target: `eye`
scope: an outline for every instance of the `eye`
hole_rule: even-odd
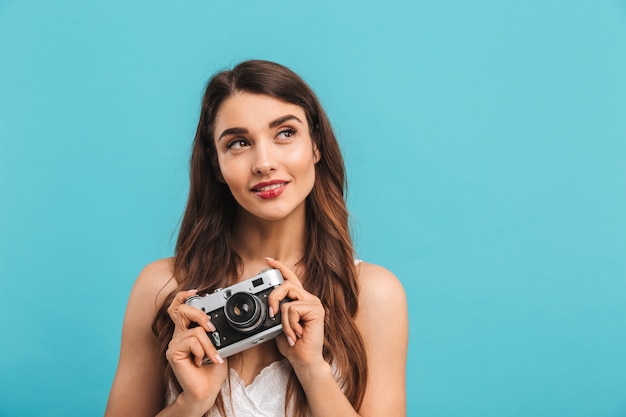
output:
[[[285,140],[290,138],[296,134],[296,130],[291,128],[286,128],[281,130],[280,130],[277,136],[278,139]]]
[[[242,149],[245,147],[249,146],[248,142],[244,139],[239,138],[231,141],[227,144],[227,149],[230,150],[234,150],[234,151]]]

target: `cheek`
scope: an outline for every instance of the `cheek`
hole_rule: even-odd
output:
[[[307,170],[316,164],[316,156],[310,147],[306,146],[302,146],[297,149],[292,150],[287,156],[286,154],[286,160],[293,161],[293,163],[298,165],[302,170]]]
[[[243,167],[239,166],[231,161],[226,160],[218,159],[218,169],[222,180],[231,190],[231,191],[241,183],[246,181],[243,175],[241,175]]]
[[[231,190],[232,191],[237,190],[243,183],[240,176],[235,175],[231,175],[231,173],[227,171],[222,173],[222,177],[224,182]]]
[[[308,184],[309,182],[311,186],[314,184],[316,175],[316,165],[314,157],[309,154],[304,156],[300,161],[299,167],[300,175]]]

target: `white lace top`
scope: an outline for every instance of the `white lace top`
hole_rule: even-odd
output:
[[[285,417],[285,409],[286,388],[291,366],[286,358],[272,363],[263,369],[247,387],[234,369],[229,369],[229,379],[222,385],[221,390],[227,417]],[[215,406],[209,413],[209,417],[220,417],[219,412]]]
[[[229,378],[222,384],[221,392],[225,407],[226,417],[285,417],[285,410],[286,388],[291,369],[289,361],[285,358],[279,361],[275,361],[263,369],[247,387],[234,369],[229,368]],[[177,397],[175,391],[171,385],[167,395],[167,404],[173,403]],[[217,407],[213,407],[208,413],[208,417],[222,417]]]

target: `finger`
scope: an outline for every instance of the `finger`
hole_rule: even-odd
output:
[[[325,314],[325,310],[319,300],[315,300],[313,301],[284,303],[281,308],[283,329],[287,328],[298,338],[303,337],[306,327],[316,321],[321,322],[323,327]]]
[[[311,303],[316,303],[321,305],[319,298],[305,290],[305,289],[291,282],[285,282],[280,285],[271,291],[268,297],[268,305],[272,310],[271,312],[279,311],[281,303],[284,299],[286,302],[297,301],[305,301]]]
[[[300,287],[302,287],[302,284],[297,275],[285,265],[281,262],[270,257],[266,257],[265,260],[267,264],[271,267],[279,270],[286,281],[291,282],[295,284]]]
[[[192,357],[194,363],[197,367],[201,367],[205,356],[205,351],[200,341],[196,338],[189,339],[189,351]]]
[[[286,345],[290,346],[288,347],[292,347],[295,345],[295,341],[288,339],[287,338],[284,333],[276,337],[276,343],[279,350],[284,356],[286,356],[288,351]]]
[[[300,325],[301,316],[295,303],[284,303],[281,307],[282,320],[283,328],[283,332],[290,346],[294,346],[296,340],[302,337],[303,330],[301,324]]]
[[[174,351],[172,355],[172,359],[176,362],[182,360],[192,360],[192,361],[196,367],[201,367],[203,361],[206,354],[204,348],[201,343],[197,338],[186,338],[174,347]]]
[[[287,322],[289,327],[293,332],[297,339],[301,338],[303,333],[303,329],[301,323],[301,315],[297,305],[291,304],[284,304],[288,307],[283,310],[285,312],[282,317],[285,317],[282,322]]]
[[[192,290],[182,291],[178,292],[175,296],[167,310],[168,313],[172,319],[181,305],[185,305],[186,300],[190,297],[197,294],[197,290],[193,289]]]
[[[284,283],[273,289],[270,293],[268,297],[268,305],[270,309],[270,316],[273,316],[276,312],[280,311],[281,305],[282,300],[293,301],[301,300],[307,298],[308,293],[299,287],[297,287],[292,283],[288,282],[284,282]]]
[[[192,358],[198,357],[203,358],[204,356],[204,352],[198,339],[194,337],[189,337],[189,334],[181,337],[177,337],[171,340],[168,346],[168,349],[166,353],[166,357],[170,363],[177,362],[186,361]]]
[[[223,363],[224,361],[217,350],[212,343],[209,338],[208,334],[199,328],[196,328],[191,331],[201,344],[203,349],[204,355],[210,359],[214,363]],[[202,363],[202,357],[200,363]]]
[[[209,339],[206,333],[200,328],[194,328],[172,339],[168,348],[166,356],[170,362],[175,361],[187,360],[191,359],[196,366],[201,366],[205,357],[209,358],[213,363],[223,363],[223,360]]]
[[[174,309],[178,306],[185,303],[188,298],[192,296],[197,294],[197,289],[190,289],[192,290],[181,291],[177,293],[172,301],[168,310],[173,309]]]
[[[211,322],[209,316],[201,310],[195,307],[187,305],[180,305],[176,312],[171,315],[172,321],[174,322],[177,331],[183,331],[188,329],[191,327],[191,323],[196,323],[206,332],[215,331],[215,327]]]

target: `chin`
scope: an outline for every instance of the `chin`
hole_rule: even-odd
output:
[[[254,214],[253,212],[253,216],[261,220],[273,222],[283,221],[292,217],[293,212],[287,213],[285,214],[273,212],[274,213],[262,213]]]
[[[294,207],[266,207],[262,210],[251,210],[245,209],[251,216],[255,218],[260,220],[272,222],[276,222],[286,220],[293,218],[297,218],[300,216],[304,217],[305,210],[304,209],[304,203],[300,206]]]

